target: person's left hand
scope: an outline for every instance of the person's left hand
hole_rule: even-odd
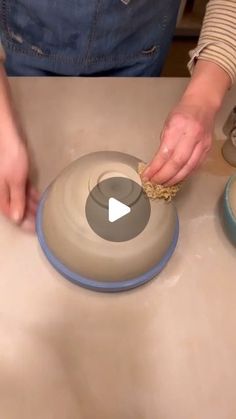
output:
[[[201,163],[205,158],[211,146],[213,133],[214,121],[216,113],[214,109],[208,104],[196,103],[193,98],[183,98],[170,114],[164,126],[161,136],[161,143],[157,153],[142,174],[143,181],[148,180],[158,184],[171,186],[180,182],[193,172]]]

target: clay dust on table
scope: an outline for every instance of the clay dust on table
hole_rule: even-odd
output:
[[[144,191],[148,197],[148,198],[153,199],[163,199],[169,202],[175,197],[178,192],[181,188],[181,183],[171,186],[165,186],[153,183],[149,181],[144,182],[141,178],[142,182],[142,186]],[[141,176],[143,172],[147,165],[145,163],[141,162],[138,164],[138,168],[137,173]]]

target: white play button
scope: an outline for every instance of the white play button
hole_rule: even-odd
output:
[[[151,207],[150,202],[140,185],[126,177],[113,177],[99,182],[90,192],[87,199],[85,208],[86,218],[92,230],[101,238],[113,242],[124,242],[133,239],[144,230],[149,220],[151,212]],[[132,194],[132,201],[130,198]]]
[[[108,214],[109,222],[114,222],[131,212],[131,211],[130,207],[124,204],[118,200],[114,198],[109,198],[109,205]]]

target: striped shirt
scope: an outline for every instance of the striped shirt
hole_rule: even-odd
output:
[[[216,63],[227,72],[231,79],[232,83],[235,81],[236,75],[236,0],[209,0],[207,7],[197,47],[193,50],[190,51],[190,59],[188,66],[191,74],[197,59],[207,60]]]

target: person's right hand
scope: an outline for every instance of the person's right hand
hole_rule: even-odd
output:
[[[27,230],[34,230],[34,222],[38,199],[38,192],[29,184],[28,179],[29,163],[26,148],[20,137],[16,134],[11,138],[6,139],[0,138],[0,211],[7,217]]]

